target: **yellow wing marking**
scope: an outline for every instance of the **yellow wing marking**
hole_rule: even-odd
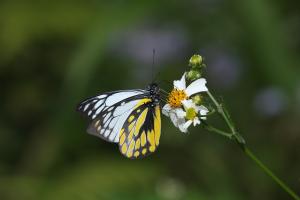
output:
[[[127,157],[131,157],[133,153],[133,150],[135,145],[135,141],[133,139],[130,144],[126,155]]]
[[[155,134],[154,130],[150,131],[148,131],[148,135],[147,133],[149,143],[150,143],[149,151],[152,152],[154,152],[156,149]]]
[[[141,130],[144,125],[147,116],[150,108],[139,109],[139,105],[140,106],[151,101],[152,100],[146,98],[139,101],[135,108],[139,111],[134,114],[130,115],[127,120],[127,124],[121,130],[119,136],[119,143],[122,154],[129,158],[133,158],[144,157],[150,153],[154,152],[159,144],[161,133],[161,120],[160,107],[156,105],[153,115],[150,117],[153,117],[153,121],[152,130]]]
[[[152,130],[153,131],[148,131],[147,135],[148,141],[152,147],[153,146],[155,145],[154,131]]]
[[[141,135],[141,145],[142,147],[145,146],[146,142],[146,135],[144,130]]]
[[[135,143],[135,150],[138,150],[140,147],[140,142],[141,142],[140,138],[138,138]]]
[[[129,151],[133,151],[135,145],[135,141],[134,140],[130,143],[129,147]]]
[[[161,133],[161,122],[160,107],[158,106],[156,106],[155,111],[154,125],[155,141],[157,147],[159,144],[160,137]]]
[[[146,103],[151,102],[151,99],[147,98],[143,98],[145,99],[141,99],[137,104],[135,107],[136,108],[137,108]]]
[[[121,146],[124,142],[126,138],[124,131],[124,129],[121,129],[119,136],[120,134],[119,143]]]
[[[136,129],[134,126],[131,130],[129,129],[130,130],[127,140],[129,142],[132,140],[134,133]]]
[[[142,153],[144,156],[147,152],[147,149],[145,147],[142,151]]]
[[[140,115],[136,122],[136,126],[135,130],[136,130],[134,134],[136,135],[134,136],[137,136],[139,132],[140,129],[144,123],[146,116],[147,116],[148,108],[146,108]]]
[[[133,127],[135,124],[135,122],[132,122],[128,127],[128,131],[131,131]]]
[[[136,151],[134,154],[135,157],[138,157],[140,155],[139,151]]]
[[[130,125],[128,127],[129,135],[128,133],[127,140],[129,142],[131,142],[133,138],[133,136],[137,137],[141,127],[142,127],[143,124],[147,115],[148,109],[147,107],[139,116],[136,121],[132,121]]]
[[[154,152],[156,148],[155,146],[150,146],[149,150],[150,152]]]
[[[135,117],[133,116],[135,115],[131,115],[128,120],[129,123],[132,122]]]
[[[127,156],[128,158],[132,157],[133,152],[131,151],[127,151],[126,157]]]
[[[127,144],[125,142],[122,146],[121,150],[124,155],[125,155],[125,154],[127,150]]]

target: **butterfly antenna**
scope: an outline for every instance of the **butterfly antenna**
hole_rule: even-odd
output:
[[[160,72],[156,73],[154,77],[154,71],[155,61],[155,57],[156,51],[157,50],[153,49],[153,53],[152,64],[152,83],[156,82],[158,75],[159,77]]]
[[[153,49],[152,62],[151,77],[152,75],[151,79],[152,77],[152,83],[154,80],[154,72],[155,58],[155,49]]]
[[[157,72],[154,77],[154,73],[155,61],[155,57],[156,51],[154,48],[153,50],[152,65],[152,71],[151,69],[152,73],[152,83],[156,82],[157,79],[160,74],[160,72]]]
[[[158,81],[159,86],[160,85],[164,85],[162,84],[166,85],[170,85],[170,81],[166,80],[162,80]]]

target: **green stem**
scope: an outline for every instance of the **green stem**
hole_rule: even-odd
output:
[[[203,125],[207,126],[206,129],[214,132],[227,137],[228,138],[232,139],[233,138],[237,141],[240,146],[245,154],[261,168],[268,176],[272,178],[272,180],[276,182],[280,187],[292,197],[296,200],[300,200],[300,197],[289,187],[280,179],[265,165],[246,147],[245,142],[242,136],[236,132],[236,130],[228,115],[224,110],[224,108],[223,108],[209,91],[207,91],[207,93],[210,98],[215,105],[219,113],[225,121],[231,131],[231,133],[230,134],[218,129],[211,126],[206,123]]]
[[[232,140],[232,136],[240,146],[243,149],[245,146],[245,141],[243,137],[238,133],[237,132],[229,116],[228,112],[225,111],[223,106],[219,103],[218,102],[210,92],[211,91],[207,91],[207,93],[215,105],[219,114],[222,116],[228,126],[231,131],[231,138]]]
[[[234,127],[230,121],[228,117],[224,111],[224,110],[221,104],[219,104],[212,94],[211,95],[210,91],[207,91],[207,93],[217,108],[218,113],[220,113],[222,117],[223,117],[231,131],[231,132],[235,134],[236,132]]]
[[[273,179],[276,183],[280,185],[282,189],[283,189],[292,197],[296,200],[300,200],[300,197],[290,188],[280,179],[265,165],[252,153],[247,147],[244,149],[245,154],[255,162],[263,171]]]
[[[214,132],[222,136],[224,136],[230,139],[232,139],[232,134],[230,133],[228,133],[222,130],[216,128],[206,123],[205,121],[201,120],[201,123],[204,124],[204,127],[206,130]]]

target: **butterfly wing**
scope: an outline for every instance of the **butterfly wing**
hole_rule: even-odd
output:
[[[127,118],[134,109],[140,100],[148,96],[146,90],[138,90],[127,90],[111,92],[102,94],[88,99],[80,103],[77,110],[90,119],[90,123],[87,132],[103,139],[110,142],[119,142],[119,134],[121,129]]]
[[[135,108],[127,118],[120,132],[119,147],[121,153],[127,157],[132,159],[144,157],[154,152],[158,148],[161,132],[161,122],[160,105],[152,106],[150,100],[142,99]]]

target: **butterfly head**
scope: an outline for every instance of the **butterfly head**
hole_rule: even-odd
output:
[[[160,100],[160,94],[159,96],[160,88],[159,89],[158,84],[155,83],[151,83],[151,84],[147,86],[146,91],[147,89],[150,93],[150,95],[154,104],[156,105],[159,104]]]

